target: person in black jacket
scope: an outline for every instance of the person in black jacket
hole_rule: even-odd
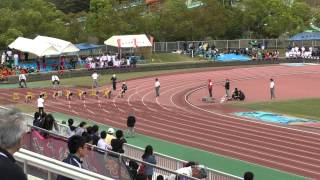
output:
[[[127,132],[127,136],[125,137],[134,137],[135,135],[134,127],[136,122],[136,120],[135,116],[131,115],[129,115],[127,119],[127,128],[128,126]]]
[[[117,130],[116,133],[116,139],[112,139],[111,141],[112,151],[119,153],[124,153],[123,144],[128,142],[126,140],[123,136],[123,131],[121,130]]]
[[[86,138],[78,135],[74,135],[68,139],[68,142],[69,154],[67,158],[63,160],[63,162],[77,167],[82,168],[82,163],[81,158],[83,158],[87,155],[88,151],[86,145]],[[57,178],[57,180],[71,180],[70,178],[59,175]]]
[[[21,168],[17,165],[15,160],[13,154],[19,150],[20,146],[20,140],[25,133],[27,129],[27,124],[26,120],[19,111],[12,109],[5,112],[0,112],[0,135],[1,139],[0,144],[0,168],[1,180],[27,180],[26,176]]]

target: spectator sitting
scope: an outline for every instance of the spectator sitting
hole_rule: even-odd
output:
[[[107,137],[106,135],[105,142],[109,145],[111,145],[111,140],[114,139],[115,139],[114,133],[114,129],[113,128],[109,128],[107,132]]]
[[[184,167],[179,169],[174,172],[176,172],[183,175],[188,176],[189,176],[201,179],[207,177],[207,171],[202,167],[198,165],[196,165],[194,166]],[[171,174],[168,178],[168,180],[174,180],[179,179],[178,177],[177,179],[175,174]]]
[[[40,113],[39,112],[35,112],[34,115],[33,126],[40,127],[41,120]]]
[[[68,142],[69,154],[67,158],[62,161],[66,163],[77,167],[82,168],[82,163],[81,158],[83,158],[87,155],[88,151],[86,145],[86,140],[84,137],[76,135],[74,135],[68,139]],[[57,178],[57,180],[71,180],[70,178],[64,177],[59,175]]]
[[[132,179],[136,179],[137,175],[137,171],[139,167],[138,163],[132,160],[130,160],[127,167],[130,175]]]
[[[82,122],[79,124],[79,128],[78,126],[75,132],[75,136],[76,135],[82,136],[83,132],[87,131],[85,129],[86,122]]]
[[[107,135],[106,131],[102,131],[100,134],[100,138],[97,143],[97,145],[98,149],[99,147],[98,152],[100,152],[104,154],[105,152],[105,150],[110,149],[112,149],[112,147],[108,144],[105,142],[106,135]]]
[[[99,141],[100,137],[98,136],[99,126],[95,125],[93,125],[91,129],[90,135],[91,135],[93,143],[93,145],[97,145],[98,141]]]
[[[240,89],[239,91],[239,100],[241,101],[245,100],[245,95]]]
[[[127,142],[124,138],[123,135],[123,131],[121,130],[117,130],[116,133],[116,139],[112,139],[111,141],[112,151],[119,153],[124,153],[123,146],[124,143],[128,143]]]
[[[58,127],[57,123],[54,118],[51,114],[47,114],[49,115],[46,115],[40,127],[43,129],[48,130],[46,131],[51,131],[53,128],[54,127],[56,131],[58,131]],[[48,137],[49,134],[46,132],[41,132],[40,134],[44,137],[46,137],[44,138]]]
[[[164,177],[162,175],[158,175],[156,179],[157,180],[164,180]]]
[[[19,165],[14,162],[16,162],[13,156],[14,153],[18,151],[21,145],[20,140],[27,130],[27,122],[20,112],[16,110],[10,110],[6,112],[0,112],[0,135],[1,139],[0,144],[0,167],[1,179],[6,180],[27,180],[26,176],[23,171]]]
[[[235,100],[239,100],[239,92],[237,88],[235,88],[233,94],[232,95],[232,99]]]
[[[70,137],[74,135],[75,135],[76,131],[76,127],[74,125],[73,127],[74,120],[70,118],[69,120],[68,118],[68,127],[69,127],[67,131],[68,138],[69,137]]]
[[[251,172],[245,172],[244,176],[244,180],[253,180],[254,178],[254,174]]]

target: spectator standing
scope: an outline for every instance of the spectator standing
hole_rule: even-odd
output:
[[[112,83],[113,87],[114,92],[116,89],[117,79],[115,74],[113,74],[113,76],[111,78]]]
[[[115,132],[113,128],[109,128],[107,132],[107,137],[106,135],[105,142],[110,145],[111,145],[112,138],[113,139],[115,139],[114,132]]]
[[[155,84],[154,85],[155,87],[156,97],[159,97],[160,95],[160,83],[157,77],[155,80]]]
[[[271,77],[270,82],[270,91],[271,99],[275,99],[276,98],[275,95],[275,83],[273,79]]]
[[[154,155],[153,154],[153,149],[151,145],[147,145],[149,146],[146,146],[144,154],[142,156],[142,160],[148,163],[152,164],[156,164],[157,162]],[[154,174],[154,169],[153,167],[149,165],[145,165],[144,172],[143,174],[146,175],[148,180],[152,180],[153,172]]]
[[[6,56],[5,52],[3,52],[1,58],[1,64],[5,64],[6,60]]]
[[[63,162],[77,167],[80,168],[82,168],[82,163],[81,158],[83,158],[87,155],[88,151],[86,145],[86,141],[85,137],[74,135],[68,139],[68,144],[69,154],[67,158],[63,160]],[[72,179],[59,175],[57,178],[57,180],[70,180]]]
[[[135,132],[134,128],[136,121],[136,119],[134,115],[129,115],[127,118],[127,126],[128,128],[127,133],[127,137],[133,137],[135,136]]]
[[[40,115],[42,115],[44,112],[44,94],[40,94],[39,98],[37,100],[37,106],[39,110]]]
[[[112,151],[119,153],[124,153],[123,144],[128,142],[125,140],[127,139],[124,139],[123,135],[123,131],[121,130],[117,130],[116,133],[116,139],[112,139],[111,141]]]
[[[93,88],[97,88],[98,86],[98,81],[99,75],[94,71],[92,75],[93,84]]]
[[[24,73],[21,73],[19,76],[19,84],[20,88],[24,88],[25,87],[26,89],[27,86],[26,81],[27,79]],[[25,85],[22,85],[23,84]]]
[[[27,131],[27,122],[19,111],[11,109],[5,112],[0,112],[0,140],[1,138],[0,145],[0,171],[2,180],[27,180],[26,176],[20,166],[16,162],[13,156],[14,153],[18,151],[21,146],[20,141],[22,137]]]
[[[68,126],[67,133],[68,137],[70,137],[74,135],[75,135],[76,131],[76,127],[74,125],[73,127],[74,120],[70,118],[69,120],[68,118]]]
[[[60,80],[58,76],[56,75],[52,75],[52,80],[53,88],[57,88],[55,87],[59,86],[60,82]]]
[[[230,97],[230,83],[229,79],[226,79],[225,86],[224,85],[227,99],[231,98]]]
[[[210,78],[208,81],[208,85],[209,97],[212,98],[212,92],[213,84]]]
[[[14,65],[17,67],[19,63],[19,57],[18,53],[14,53],[13,57],[14,61]]]

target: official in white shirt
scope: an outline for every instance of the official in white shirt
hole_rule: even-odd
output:
[[[37,100],[37,106],[39,110],[39,113],[42,114],[44,113],[44,94],[40,94],[39,98]]]
[[[55,87],[59,86],[60,82],[60,80],[58,76],[56,75],[52,75],[52,80],[53,88],[57,88]]]
[[[94,71],[93,75],[92,73],[93,87],[96,88],[98,87],[98,81],[99,75]]]
[[[276,98],[275,93],[275,83],[273,79],[271,77],[270,82],[270,89],[271,99],[275,99]]]
[[[156,97],[158,97],[160,96],[160,83],[157,77],[155,80],[155,84],[154,87],[155,85]]]
[[[24,75],[23,73],[19,75],[19,84],[20,88],[24,88],[25,87],[26,89],[27,85],[26,82],[26,78],[25,73]],[[23,83],[24,85],[25,86],[22,85]]]

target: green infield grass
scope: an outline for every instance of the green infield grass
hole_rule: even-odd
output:
[[[300,100],[278,101],[259,102],[255,103],[237,104],[233,104],[236,106],[252,110],[259,111],[265,111],[278,113],[297,117],[306,118],[320,121],[320,111],[316,111],[320,108],[320,99],[300,99]]]

